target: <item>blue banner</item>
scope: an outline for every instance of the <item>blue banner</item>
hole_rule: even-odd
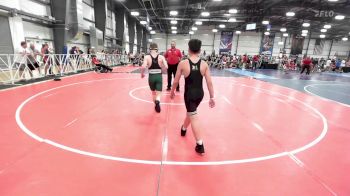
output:
[[[270,56],[272,55],[274,42],[275,36],[276,35],[264,35],[263,39],[262,40],[260,51],[260,54],[262,54]]]
[[[233,37],[233,32],[231,31],[222,31],[221,34],[220,45],[219,50],[219,54],[231,54],[232,45]]]

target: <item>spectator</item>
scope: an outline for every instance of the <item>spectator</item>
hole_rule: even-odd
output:
[[[14,56],[14,60],[15,64],[18,69],[19,74],[19,78],[21,79],[24,71],[27,65],[27,55],[30,54],[30,53],[27,48],[27,43],[24,41],[23,41],[19,44],[22,46],[15,50],[15,53],[18,54]]]
[[[254,55],[253,60],[253,69],[255,70],[257,67],[258,61],[259,63],[259,55]]]
[[[113,70],[113,69],[103,64],[99,61],[95,55],[92,55],[92,63],[98,68],[95,70],[100,70],[101,73],[104,73],[109,71],[110,72],[114,71]]]
[[[31,53],[28,55],[28,66],[31,71],[32,71],[37,70],[41,76],[41,74],[40,67],[38,62],[37,60],[37,56],[40,55],[41,57],[41,53],[36,49],[34,44],[32,44],[34,43],[30,44],[29,52]],[[31,73],[33,72],[29,72]]]
[[[313,61],[309,58],[311,57],[305,57],[303,60],[302,70],[300,74],[304,74],[302,73],[306,70],[304,69],[308,70],[306,71],[306,75],[309,75],[310,74],[310,70],[312,62]]]
[[[80,55],[85,53],[78,47],[76,47],[76,53]]]
[[[246,54],[244,54],[242,58],[242,70],[245,70],[248,62],[248,58]]]
[[[346,67],[350,67],[350,58],[346,64]]]

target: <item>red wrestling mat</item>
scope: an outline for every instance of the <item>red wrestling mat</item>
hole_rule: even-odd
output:
[[[140,69],[140,67],[136,67],[132,65],[128,65],[126,66],[118,66],[113,68],[113,72],[120,73],[130,73],[139,69]]]
[[[191,130],[185,138],[180,137],[180,126],[185,114],[181,91],[174,100],[170,100],[168,92],[163,94],[162,114],[155,114],[146,78],[142,80],[138,74],[99,74],[89,73],[64,79],[60,82],[51,81],[4,91],[0,91],[0,131],[0,195],[162,195],[166,196],[227,195],[350,195],[350,176],[346,174],[350,169],[350,130],[346,120],[350,113],[349,108],[290,89],[264,82],[245,78],[213,78],[217,97],[217,108],[209,109],[206,96],[199,108],[199,113],[205,138],[206,155],[198,156],[194,151],[195,144]]]

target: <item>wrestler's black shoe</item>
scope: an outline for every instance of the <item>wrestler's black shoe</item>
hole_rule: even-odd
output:
[[[155,111],[158,113],[162,112],[161,111],[160,103],[157,99],[155,102]]]
[[[205,152],[203,143],[202,145],[196,144],[195,151],[200,154],[206,153]]]
[[[168,91],[171,91],[171,88],[169,87],[168,86],[166,90]]]
[[[181,130],[181,135],[182,137],[186,136],[186,134],[187,130],[184,130],[182,125]]]

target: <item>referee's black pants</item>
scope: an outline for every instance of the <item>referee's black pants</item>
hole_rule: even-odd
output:
[[[173,65],[169,64],[168,65],[168,84],[167,88],[170,89],[172,86],[172,79],[173,75],[175,79],[176,72],[178,67],[178,64]],[[179,84],[176,89],[178,92],[179,90]]]

